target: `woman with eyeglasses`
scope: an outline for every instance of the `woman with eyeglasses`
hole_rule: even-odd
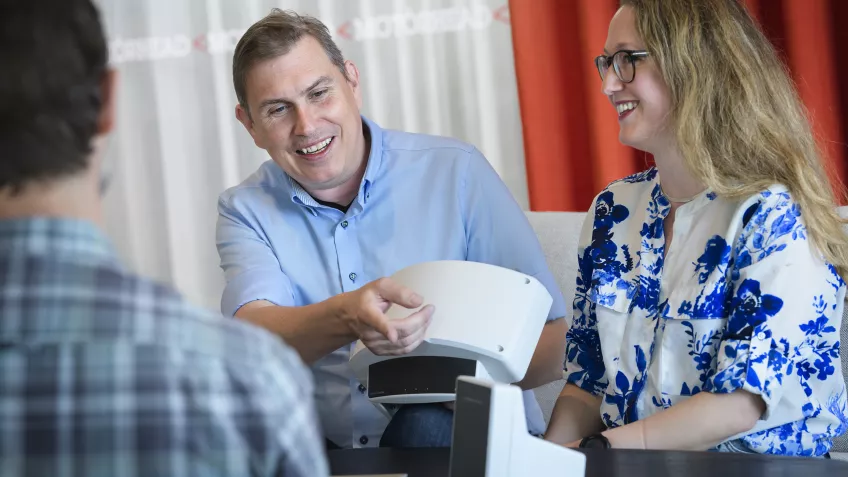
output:
[[[654,449],[705,450],[827,457],[833,438],[848,431],[848,407],[839,354],[839,337],[848,269],[848,241],[808,121],[787,73],[767,39],[738,0],[625,0],[610,24],[604,53],[596,59],[603,90],[620,122],[619,141],[654,156],[656,168],[612,183],[597,196],[581,232],[573,324],[567,335],[566,384],[556,404],[545,439],[567,446]]]

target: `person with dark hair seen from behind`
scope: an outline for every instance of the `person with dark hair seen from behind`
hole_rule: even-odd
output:
[[[0,5],[0,191],[0,453],[0,475],[169,476],[327,476],[328,467],[312,398],[312,377],[297,354],[261,328],[193,308],[173,290],[136,276],[121,266],[102,230],[101,174],[103,145],[114,123],[116,73],[107,66],[107,45],[97,10],[90,0],[1,0]]]
[[[848,240],[809,123],[786,70],[772,46],[739,0],[625,0],[611,22],[603,54],[595,58],[603,90],[620,122],[619,141],[655,156],[656,168],[612,183],[597,196],[584,224],[580,240],[573,324],[567,335],[566,384],[556,404],[545,438],[569,446],[713,451],[827,457],[834,438],[848,431],[848,404],[838,351],[848,272]]]
[[[355,379],[348,363],[353,343],[360,340],[377,355],[402,355],[421,344],[434,311],[424,298],[387,277],[407,266],[436,260],[467,260],[497,265],[536,277],[555,299],[528,369],[519,385],[524,389],[528,428],[537,435],[544,431],[544,419],[531,389],[561,378],[565,333],[565,304],[527,218],[491,165],[475,147],[453,139],[387,130],[361,115],[361,79],[355,64],[345,60],[324,24],[314,18],[276,9],[248,29],[234,51],[233,78],[237,98],[236,115],[258,147],[267,151],[270,159],[242,183],[220,194],[217,245],[227,283],[222,299],[222,313],[261,325],[282,337],[314,368],[318,411],[329,447],[449,447],[453,416],[450,405],[432,404],[406,405],[383,414],[368,399],[366,387]],[[390,321],[384,313],[392,306],[414,309],[406,318]]]

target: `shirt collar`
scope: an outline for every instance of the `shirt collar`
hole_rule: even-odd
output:
[[[363,116],[363,127],[367,129],[370,134],[370,151],[368,159],[368,163],[358,199],[364,198],[363,204],[367,202],[372,188],[379,174],[382,163],[383,155],[383,130],[375,123]]]
[[[88,265],[102,264],[119,267],[119,262],[116,254],[109,241],[96,225],[87,221],[63,218],[32,217],[27,218],[0,220],[0,256],[7,257],[32,256],[44,256],[50,259],[75,262]]]
[[[707,188],[689,202],[680,205],[677,209],[676,215],[693,214],[716,199],[717,195],[711,189]],[[670,209],[671,204],[661,191],[659,174],[657,173],[651,182],[655,185],[651,190],[651,200],[654,206],[660,211],[662,216],[666,217]]]
[[[364,208],[370,198],[374,183],[379,174],[382,163],[383,149],[383,130],[375,123],[362,115],[363,132],[370,134],[370,149],[365,173],[357,196],[351,205],[349,211],[353,210],[358,203],[360,209]],[[291,192],[291,198],[293,202],[307,207],[313,215],[316,215],[315,208],[319,207],[317,201],[292,178],[284,173]]]

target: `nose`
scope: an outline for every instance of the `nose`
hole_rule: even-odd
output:
[[[300,136],[312,136],[316,129],[316,120],[308,105],[304,107],[298,107],[296,110],[296,117],[294,134]]]
[[[614,70],[612,64],[606,71],[602,83],[602,91],[605,95],[612,96],[616,92],[620,92],[623,88],[623,84],[616,74]]]

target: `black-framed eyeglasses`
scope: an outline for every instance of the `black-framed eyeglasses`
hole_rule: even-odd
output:
[[[610,65],[612,65],[617,77],[624,83],[628,83],[632,82],[635,76],[635,64],[637,60],[647,57],[649,53],[643,50],[638,51],[632,50],[620,50],[609,56],[601,55],[595,58],[595,64],[603,82]]]

